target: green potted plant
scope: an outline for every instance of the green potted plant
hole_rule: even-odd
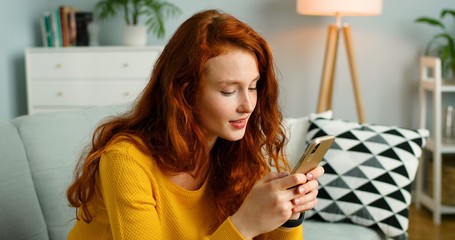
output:
[[[439,18],[427,17],[420,17],[415,20],[416,23],[420,23],[427,24],[438,28],[442,31],[433,36],[426,46],[424,54],[427,56],[435,56],[441,59],[443,73],[447,73],[451,72],[453,77],[455,74],[455,35],[449,32],[446,26],[443,21],[445,17],[449,15],[455,18],[455,10],[449,9],[442,9]]]
[[[104,19],[115,16],[117,13],[122,12],[124,20],[126,24],[124,36],[125,45],[145,45],[147,38],[147,32],[150,32],[158,38],[163,38],[165,34],[165,24],[164,22],[166,18],[175,16],[181,13],[181,10],[175,5],[164,0],[99,0],[95,7],[95,12],[100,19]],[[140,23],[140,19],[144,18],[145,20],[144,24]]]

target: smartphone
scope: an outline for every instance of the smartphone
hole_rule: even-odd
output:
[[[303,173],[305,174],[311,170],[317,167],[320,162],[334,141],[335,137],[330,135],[316,138],[311,141],[307,147],[299,161],[294,168],[290,174],[297,173]]]

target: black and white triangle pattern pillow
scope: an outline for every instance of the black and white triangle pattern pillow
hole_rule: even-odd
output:
[[[321,163],[325,170],[325,174],[318,179],[319,183],[318,203],[316,207],[306,213],[306,218],[332,222],[345,222],[357,224],[373,228],[379,230],[387,237],[400,240],[408,238],[408,208],[411,202],[411,185],[415,177],[418,165],[418,159],[422,152],[422,148],[429,133],[426,129],[416,130],[406,129],[397,127],[367,124],[362,124],[340,120],[318,118],[311,120],[306,138],[308,142],[314,138],[326,135],[335,135],[335,141]]]

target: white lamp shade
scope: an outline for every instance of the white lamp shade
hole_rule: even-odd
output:
[[[312,15],[335,16],[337,15],[342,16],[365,16],[380,15],[382,11],[382,0],[297,0],[297,13],[304,15]]]

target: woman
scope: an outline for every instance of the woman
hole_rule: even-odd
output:
[[[271,52],[266,42],[246,24],[227,14],[214,10],[208,10],[196,14],[182,24],[168,43],[157,61],[149,83],[131,111],[102,124],[95,132],[90,152],[78,165],[75,180],[69,188],[67,195],[70,205],[78,209],[76,224],[69,235],[68,239],[188,239],[302,239],[301,213],[316,205],[317,185],[316,178],[323,174],[323,169],[318,167],[306,175],[271,172],[270,168],[274,165],[278,172],[289,169],[283,154],[285,138],[281,124],[282,116],[278,108],[278,86],[274,70]]]

